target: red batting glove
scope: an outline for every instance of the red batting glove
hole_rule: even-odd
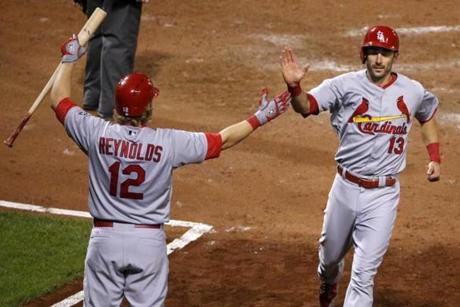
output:
[[[61,45],[61,51],[62,57],[61,62],[64,63],[72,63],[76,62],[79,58],[85,54],[88,48],[82,47],[80,45],[76,34],[73,34],[68,40]]]
[[[265,88],[263,88],[261,94],[258,111],[252,116],[248,120],[254,130],[260,126],[263,125],[277,117],[283,113],[287,110],[290,104],[291,98],[291,94],[287,91],[284,92],[273,98],[272,100],[268,101],[268,90]]]

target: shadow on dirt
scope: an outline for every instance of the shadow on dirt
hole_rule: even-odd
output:
[[[145,51],[136,56],[135,65],[135,70],[143,72],[149,75],[153,79],[155,79],[161,69],[164,68],[163,62],[174,56],[166,53],[157,52],[153,51]]]

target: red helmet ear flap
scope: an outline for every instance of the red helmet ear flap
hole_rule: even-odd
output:
[[[146,74],[134,72],[126,76],[119,81],[116,87],[116,109],[118,114],[129,117],[139,117],[144,113],[147,107],[155,97],[159,95],[159,90],[153,84],[150,78]]]

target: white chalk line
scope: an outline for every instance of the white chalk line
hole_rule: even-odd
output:
[[[411,72],[425,70],[433,70],[456,69],[460,66],[460,60],[459,59],[448,60],[420,63],[396,63],[395,68],[402,72]],[[306,58],[299,58],[299,63],[310,63],[310,67],[309,71],[325,71],[346,72],[356,70],[363,68],[362,64],[351,64],[339,63],[331,59],[324,59],[316,61]],[[273,45],[269,50],[274,50],[283,46],[290,46],[298,47],[302,45],[302,41],[306,40],[306,36],[301,35],[279,34],[254,34],[249,37],[271,43]],[[421,27],[407,28],[400,28],[396,30],[405,33],[409,33],[413,32],[419,34],[440,31],[460,31],[460,25],[458,26]],[[260,68],[261,66],[264,70],[273,71],[279,71],[280,68],[279,63],[267,63],[263,57],[264,62],[260,63],[256,61],[251,62],[251,66],[255,64]],[[347,36],[362,36],[368,28],[364,28],[359,30],[351,30],[344,34]],[[253,53],[256,59],[260,58],[260,48],[250,48],[245,51]]]
[[[453,32],[460,32],[460,25],[448,26],[442,25],[440,26],[430,26],[412,27],[408,27],[394,28],[398,34],[423,34],[430,33]],[[366,33],[369,27],[362,27],[364,28],[350,30],[345,33],[346,36],[354,37],[355,36],[361,36]]]
[[[301,46],[303,42],[307,39],[307,35],[297,34],[283,34],[263,33],[256,34],[252,34],[248,37],[253,38],[267,42],[279,48],[284,46],[297,47]]]
[[[460,130],[460,113],[441,113],[439,116],[439,122],[444,123],[449,125],[453,125],[458,129]]]
[[[458,69],[460,66],[460,60],[454,60],[452,61],[441,61],[422,63],[405,63],[401,64],[397,63],[394,66],[396,71],[404,72],[408,72],[434,70],[441,70]],[[327,71],[340,72],[340,73],[358,70],[364,67],[360,64],[356,64],[352,65],[342,64],[330,59],[326,59],[321,61],[311,61],[311,59],[305,58],[299,58],[299,63],[310,63],[309,71]],[[280,70],[279,64],[264,64],[264,69],[271,71],[276,71]]]
[[[169,255],[175,251],[181,249],[190,243],[198,239],[203,235],[211,231],[213,226],[206,224],[187,221],[175,220],[170,220],[166,225],[173,227],[184,227],[189,228],[181,237],[175,239],[167,245],[167,255]],[[35,205],[12,202],[8,201],[0,200],[0,207],[2,207],[51,214],[87,218],[93,218],[88,212],[46,207]],[[54,307],[70,307],[84,300],[83,290],[51,306]]]
[[[400,71],[407,72],[422,70],[459,69],[458,68],[460,65],[460,60],[455,60],[451,61],[441,61],[422,63],[407,63],[400,64],[398,63],[394,64],[395,69]],[[352,65],[340,64],[332,60],[326,60],[322,61],[315,61],[311,62],[311,71],[331,71],[344,72],[361,69],[363,67],[360,65]],[[307,58],[302,61],[306,62]]]

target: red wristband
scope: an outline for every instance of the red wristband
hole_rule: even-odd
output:
[[[251,125],[254,130],[261,126],[260,122],[259,121],[255,115],[253,115],[247,119],[247,122]]]
[[[431,161],[435,161],[436,162],[441,163],[440,154],[440,144],[438,143],[431,143],[426,146],[429,156]]]
[[[288,92],[294,97],[296,97],[302,94],[302,87],[301,89],[300,84],[298,84],[294,87],[292,87],[288,85]]]

